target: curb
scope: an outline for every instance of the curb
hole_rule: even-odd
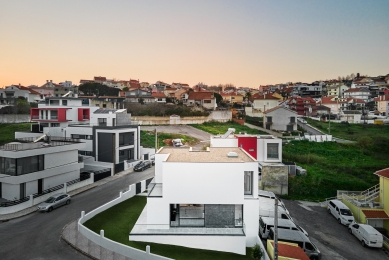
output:
[[[68,223],[63,227],[61,234],[61,239],[74,249],[84,255],[90,258],[95,260],[99,260],[100,259],[96,258],[89,254],[83,251],[71,243],[65,238],[64,239],[63,233],[66,228],[73,222],[75,222],[73,221],[72,221]],[[77,222],[78,222],[78,218],[77,220],[74,220]]]

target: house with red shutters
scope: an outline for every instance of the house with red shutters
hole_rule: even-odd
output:
[[[303,116],[316,117],[317,115],[317,106],[316,102],[313,98],[309,97],[303,97],[305,98],[299,97],[292,97],[287,99],[280,103],[280,105],[284,106],[289,109],[298,113],[298,115]]]

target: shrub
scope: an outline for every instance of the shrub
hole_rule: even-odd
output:
[[[252,257],[255,259],[262,259],[263,253],[263,252],[260,246],[258,245],[260,244],[255,244],[253,248],[252,249]]]

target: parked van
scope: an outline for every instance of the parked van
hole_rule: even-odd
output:
[[[376,229],[369,225],[363,224],[358,224],[354,222],[349,225],[348,229],[350,234],[352,234],[358,238],[361,242],[362,246],[366,246],[373,247],[382,248],[383,244],[383,235],[376,230]]]
[[[259,220],[259,234],[263,239],[267,239],[270,229],[270,228],[274,227],[274,218],[272,217],[260,217]],[[288,219],[279,219],[278,222],[278,228],[293,230],[301,231],[305,234],[306,231],[302,229],[298,226],[292,221]]]
[[[274,214],[274,204],[260,204],[259,209],[259,216],[268,217],[275,217]],[[293,221],[292,217],[285,211],[285,209],[280,206],[279,205],[277,210],[278,214],[278,218],[281,219],[288,219],[292,221]]]
[[[294,230],[283,229],[279,229],[277,230],[278,234],[278,241],[280,241],[298,244],[299,247],[302,248],[307,255],[311,260],[320,260],[322,255],[321,254],[321,253],[315,244],[310,241],[308,237],[303,234],[302,232]],[[270,229],[268,239],[274,240],[274,227]]]
[[[271,207],[275,208],[274,207],[274,199],[263,197],[259,196],[258,199],[260,207],[262,206],[260,205],[267,205],[266,208]],[[280,200],[278,200],[278,206],[282,208],[288,215],[289,213],[289,212],[286,208],[282,201]]]
[[[281,199],[276,196],[273,192],[269,191],[262,190],[258,190],[258,198],[261,199],[263,198],[275,200],[273,199],[277,198],[279,202],[279,205],[283,205],[282,206],[285,210],[286,208],[284,204]],[[289,212],[288,213],[289,215]]]
[[[350,210],[345,204],[338,200],[330,200],[328,203],[328,212],[334,216],[338,221],[341,224],[349,226],[354,220],[354,218],[351,211]]]

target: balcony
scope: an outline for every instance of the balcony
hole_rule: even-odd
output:
[[[163,192],[163,188],[161,183],[150,183],[148,187],[148,197],[162,197]]]

